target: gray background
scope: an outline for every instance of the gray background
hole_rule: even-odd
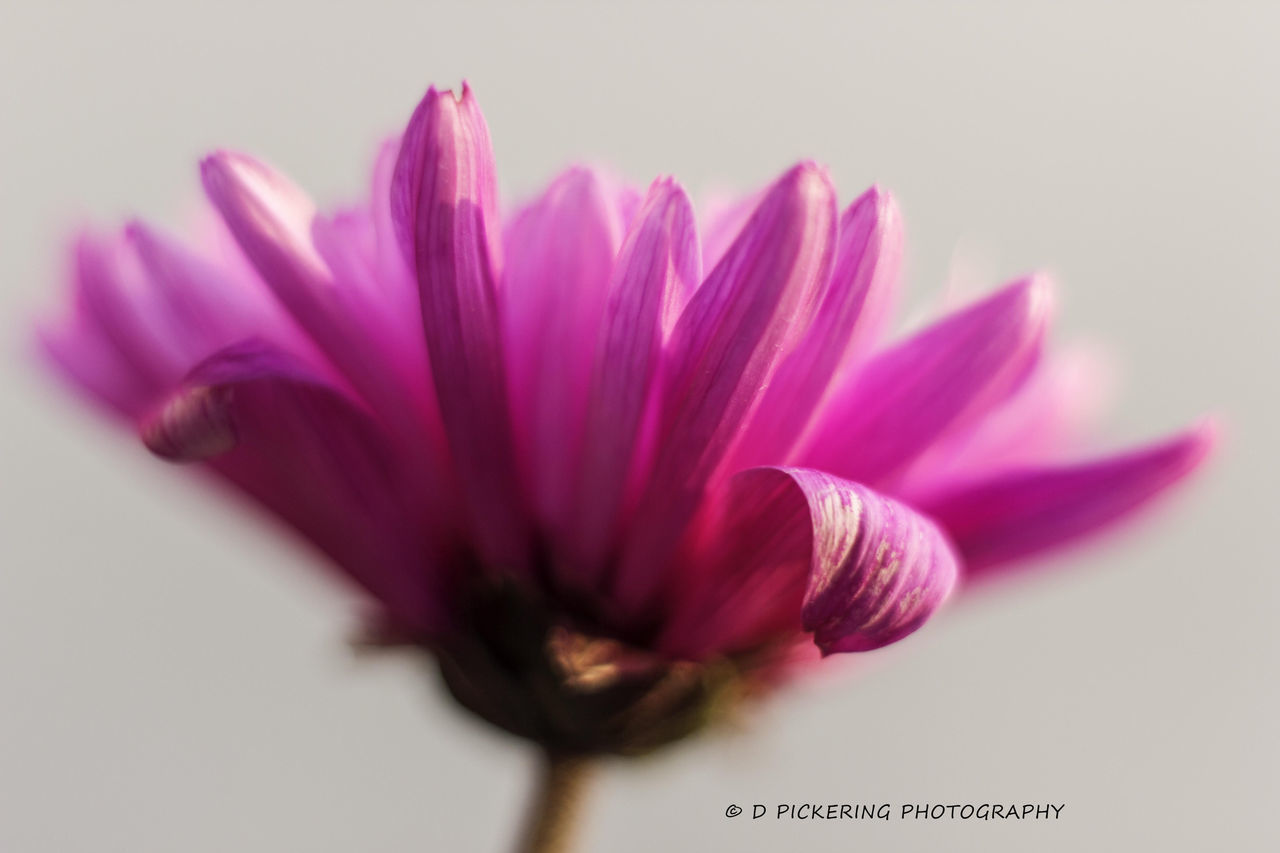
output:
[[[526,792],[532,755],[459,716],[412,660],[355,661],[344,646],[350,603],[309,568],[307,556],[265,523],[149,458],[46,382],[22,356],[30,315],[55,304],[59,238],[82,216],[108,223],[135,212],[172,222],[197,195],[196,157],[216,145],[251,150],[286,170],[323,201],[361,194],[375,140],[404,121],[426,84],[472,81],[491,124],[505,193],[522,196],[572,158],[605,159],[638,181],[673,172],[691,187],[757,184],[803,155],[827,162],[846,200],[875,180],[896,192],[906,212],[912,305],[936,295],[957,262],[994,282],[1045,265],[1062,281],[1061,340],[1086,335],[1114,345],[1126,379],[1112,424],[1116,439],[1151,437],[1213,410],[1227,418],[1227,447],[1207,477],[1141,530],[947,611],[911,640],[871,658],[845,661],[762,710],[744,736],[713,738],[635,766],[609,765],[592,797],[585,850],[1277,849],[1275,568],[1277,224],[1277,16],[1275,4],[976,4],[788,5],[431,4],[165,3],[7,2],[0,31],[0,231],[5,359],[0,367],[0,851],[395,851],[504,849]],[[729,802],[994,802],[1066,802],[1057,823],[780,823],[722,816]]]

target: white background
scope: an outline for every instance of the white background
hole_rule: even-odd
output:
[[[1047,266],[1063,285],[1059,340],[1089,336],[1114,346],[1126,376],[1113,423],[1116,440],[1154,437],[1211,410],[1224,414],[1228,441],[1208,476],[1131,536],[1065,558],[992,594],[956,605],[907,642],[871,657],[831,664],[826,674],[761,710],[743,735],[716,737],[636,765],[608,765],[592,797],[583,849],[607,851],[1277,849],[1276,508],[1277,138],[1276,6],[1211,4],[671,4],[404,4],[11,2],[0,12],[0,258],[4,356],[0,375],[0,851],[31,851],[484,851],[505,849],[527,789],[532,754],[454,712],[426,669],[409,660],[356,661],[343,645],[353,610],[291,541],[91,418],[25,356],[31,316],[56,305],[61,237],[82,217],[109,224],[133,213],[175,221],[197,196],[196,158],[217,145],[254,151],[330,202],[361,195],[375,141],[404,121],[427,84],[473,83],[490,123],[505,193],[522,197],[573,158],[609,161],[637,181],[672,172],[692,188],[756,185],[805,155],[828,163],[846,201],[874,180],[896,192],[906,213],[911,305],[926,305],[957,267],[992,283]],[[882,803],[1012,802],[1066,803],[1056,823],[789,823],[722,816],[728,803]]]

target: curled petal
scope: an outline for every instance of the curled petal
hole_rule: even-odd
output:
[[[163,459],[182,462],[206,460],[233,449],[239,441],[231,413],[230,391],[225,388],[198,386],[185,390],[168,401],[155,413],[143,421],[141,428],[142,439],[150,451]]]
[[[808,502],[813,530],[813,558],[802,613],[804,627],[815,634],[815,642],[824,653],[870,650],[892,643],[917,629],[942,604],[954,585],[958,569],[957,559],[948,541],[931,521],[908,507],[860,485],[820,472],[802,469],[786,469]]]
[[[1210,421],[1168,440],[1119,455],[1072,465],[1010,471],[957,486],[919,502],[948,532],[966,562],[966,579],[981,577],[1009,561],[1026,558],[1079,539],[1125,517],[1188,476],[1206,460],[1214,444],[1217,430]]]
[[[945,601],[957,578],[957,558],[945,537],[933,523],[910,508],[861,485],[809,469],[765,467],[742,471],[729,482],[720,503],[719,516],[703,534],[708,543],[701,559],[708,568],[693,582],[697,591],[681,602],[666,641],[676,650],[689,654],[753,646],[804,627],[824,654],[870,650],[895,642],[917,629]]]
[[[1050,309],[1049,283],[1044,278],[1032,277],[1008,286],[989,297],[946,318],[874,358],[831,398],[799,458],[804,464],[864,482],[883,483],[893,477],[947,433],[973,422],[1007,397],[1029,373],[1040,353]]]
[[[446,623],[438,588],[439,542],[433,539],[434,522],[420,496],[434,488],[401,460],[388,433],[359,402],[288,354],[261,342],[247,341],[226,348],[194,368],[180,390],[140,425],[143,440],[154,453],[172,461],[206,461],[220,474],[267,507],[327,553],[347,575],[383,603],[396,622],[409,631],[433,632]]]
[[[527,523],[520,506],[495,286],[495,235],[497,227],[493,155],[485,122],[469,90],[464,87],[461,98],[431,88],[418,106],[405,131],[392,182],[392,213],[400,246],[417,278],[422,320],[445,433],[462,482],[473,533],[487,563],[498,570],[519,570],[528,562]]]

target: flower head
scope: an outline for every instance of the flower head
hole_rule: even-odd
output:
[[[489,131],[468,88],[459,96],[430,89],[399,138],[380,149],[368,202],[325,214],[284,177],[248,156],[219,152],[202,162],[203,186],[219,218],[201,239],[183,243],[138,222],[114,236],[82,235],[73,252],[75,301],[68,317],[42,331],[46,352],[70,380],[137,428],[155,455],[206,467],[313,542],[376,606],[379,637],[432,649],[455,697],[491,722],[565,752],[643,751],[697,728],[722,696],[777,679],[814,643],[824,654],[873,650],[916,631],[957,587],[1079,538],[1131,512],[1190,473],[1207,456],[1212,430],[1202,426],[1137,450],[1080,461],[1082,400],[1091,390],[1086,359],[1043,353],[1053,299],[1043,276],[1022,278],[900,340],[885,342],[902,246],[900,214],[888,193],[873,187],[840,212],[828,174],[813,162],[795,165],[762,192],[700,221],[680,184],[660,177],[643,193],[592,168],[568,169],[531,203],[500,219]]]

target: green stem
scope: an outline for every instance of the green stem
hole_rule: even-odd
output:
[[[590,761],[580,756],[569,756],[546,753],[541,766],[538,787],[526,817],[525,826],[517,849],[518,853],[568,853],[572,847],[578,823],[577,818],[589,775]]]

